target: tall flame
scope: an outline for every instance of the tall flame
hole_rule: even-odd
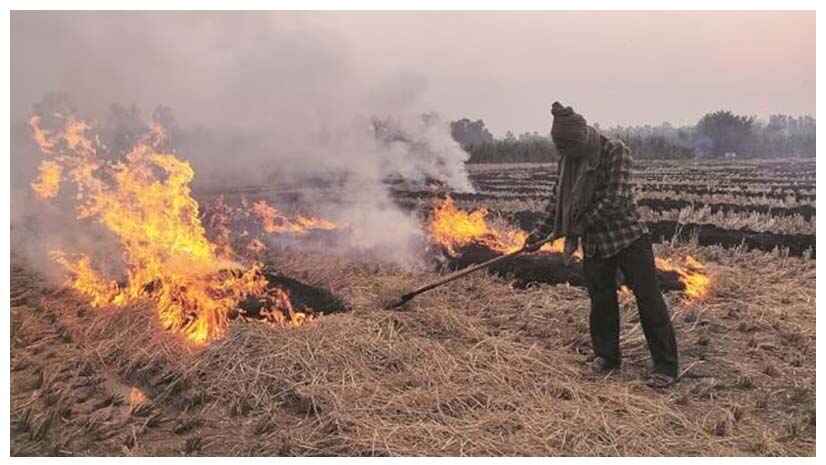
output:
[[[30,122],[37,142],[45,155],[53,155],[53,160],[43,160],[40,168],[41,180],[31,186],[41,197],[48,198],[58,193],[45,182],[43,173],[62,172],[65,167],[81,195],[77,209],[78,219],[95,219],[119,239],[128,282],[124,286],[96,271],[89,256],[53,250],[51,257],[66,268],[72,276],[71,286],[90,299],[92,306],[125,305],[145,297],[151,297],[156,303],[159,319],[164,327],[181,332],[190,342],[203,343],[222,335],[228,323],[228,314],[247,296],[276,292],[272,302],[283,302],[286,296],[283,291],[268,289],[267,281],[258,264],[244,268],[233,260],[228,249],[221,249],[208,240],[200,220],[198,203],[191,197],[190,184],[195,174],[189,163],[155,149],[164,139],[163,129],[156,125],[120,162],[103,162],[98,157],[99,144],[91,140],[89,123],[63,116],[64,127],[48,131],[40,127],[40,118],[34,117]]]

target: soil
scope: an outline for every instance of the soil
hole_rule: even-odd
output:
[[[706,203],[692,202],[676,199],[652,199],[645,198],[637,200],[637,205],[641,207],[647,207],[655,211],[678,209],[682,209],[688,207],[693,207],[694,209],[709,208],[712,215],[722,212],[726,213],[745,214],[757,213],[767,215],[785,217],[798,215],[802,216],[804,220],[809,221],[815,214],[815,207],[811,205],[803,205],[795,207],[774,207],[766,205],[746,205],[723,203]]]
[[[757,232],[745,230],[731,230],[720,228],[714,225],[688,223],[682,224],[672,221],[663,221],[654,223],[646,223],[653,240],[658,242],[669,241],[676,236],[682,239],[687,239],[696,237],[699,244],[704,246],[719,245],[727,248],[744,246],[748,249],[753,249],[770,252],[775,249],[788,248],[790,255],[801,256],[808,251],[814,258],[816,251],[816,236],[812,234],[782,234],[767,232]],[[512,214],[511,219],[520,228],[527,231],[532,230],[536,224],[544,219],[544,215],[540,212],[524,210]]]
[[[568,284],[573,286],[586,287],[581,260],[574,258],[571,263],[566,264],[561,253],[551,253],[539,252],[532,254],[519,255],[495,264],[490,267],[488,271],[504,279],[513,281],[514,287],[522,289],[532,284],[542,283],[551,284]],[[493,258],[501,254],[481,245],[470,245],[458,250],[457,256],[448,259],[448,270],[458,270]],[[681,291],[686,288],[680,281],[677,272],[658,270],[657,277],[662,291]],[[625,284],[621,271],[618,275],[618,284]]]
[[[670,240],[675,237],[688,239],[693,237],[697,237],[699,245],[718,245],[729,248],[744,246],[749,249],[754,249],[769,252],[786,248],[791,256],[801,256],[809,252],[813,259],[816,255],[816,234],[780,234],[769,232],[757,232],[745,230],[730,230],[707,224],[681,224],[671,221],[663,221],[655,223],[648,223],[649,230],[655,239]]]
[[[324,315],[297,329],[278,328],[256,322],[232,322],[227,335],[204,348],[191,348],[157,325],[151,306],[93,309],[71,292],[51,287],[24,262],[11,258],[11,371],[10,452],[12,456],[64,456],[482,455],[668,455],[759,456],[815,455],[815,261],[713,248],[660,249],[658,256],[694,256],[706,264],[714,282],[712,292],[705,300],[691,301],[667,292],[680,350],[682,380],[670,390],[658,391],[644,386],[648,356],[633,300],[621,302],[623,369],[609,377],[595,376],[588,371],[587,292],[576,286],[536,284],[520,290],[498,276],[479,272],[417,297],[401,311],[383,311],[376,298],[438,278],[433,272],[408,273],[376,264],[352,262],[301,252],[277,256],[278,272],[314,288],[326,289],[349,304],[353,310]],[[144,393],[144,401],[129,405],[134,390]]]

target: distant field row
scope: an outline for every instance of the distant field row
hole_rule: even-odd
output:
[[[803,189],[792,186],[785,188],[778,188],[771,186],[735,186],[722,183],[671,183],[649,182],[634,180],[633,184],[638,190],[649,191],[677,190],[681,192],[698,193],[725,193],[749,195],[771,195],[777,197],[793,196],[802,199],[814,199],[817,191],[813,188]],[[474,184],[479,192],[506,192],[521,193],[549,191],[553,189],[555,178],[539,182],[527,183],[496,183],[478,182]]]
[[[730,205],[738,207],[742,207],[743,211],[754,210],[763,212],[769,210],[782,212],[787,211],[791,214],[801,213],[812,217],[815,212],[815,199],[801,198],[781,195],[744,193],[731,193],[727,192],[717,193],[704,191],[690,192],[673,190],[669,191],[647,191],[643,190],[637,194],[638,204],[643,205],[645,201],[653,202],[664,199],[675,202],[683,206],[694,205]],[[457,200],[488,202],[525,202],[545,205],[555,194],[549,189],[532,191],[528,193],[502,192],[491,191],[478,193],[450,193]],[[400,199],[429,199],[443,194],[431,191],[395,191],[394,196]]]
[[[707,182],[714,183],[723,182],[739,184],[787,184],[791,186],[813,186],[816,180],[816,167],[814,161],[807,160],[802,162],[796,161],[783,164],[774,163],[752,164],[725,164],[689,163],[660,165],[634,162],[635,178],[642,180],[658,180],[664,182],[673,182],[685,180],[691,182]],[[550,164],[492,165],[466,165],[471,178],[477,181],[517,181],[542,181],[556,175],[557,167],[555,163]]]
[[[807,254],[814,259],[816,238],[815,234],[791,234],[760,231],[726,229],[713,224],[682,223],[675,221],[645,222],[655,241],[669,241],[673,238],[685,240],[696,240],[700,246],[710,246],[719,245],[727,248],[743,246],[748,249],[754,249],[770,252],[776,249],[788,249],[790,255],[799,256]],[[540,212],[524,211],[515,213],[509,216],[523,229],[528,230],[533,228],[535,224],[545,218]]]
[[[728,248],[741,246],[747,249],[755,249],[768,252],[787,248],[789,255],[815,257],[816,247],[816,236],[813,231],[809,233],[788,233],[780,231],[758,231],[748,228],[729,229],[722,225],[706,223],[682,222],[675,219],[645,218],[645,213],[643,219],[655,241],[669,241],[675,238],[679,240],[696,240],[700,246],[722,246]],[[502,211],[491,205],[488,211],[491,219],[498,218],[528,232],[546,217],[544,213],[536,210]],[[419,204],[416,209],[426,215],[429,209]],[[458,207],[467,210],[472,210],[470,206],[457,203]]]
[[[695,171],[712,171],[749,174],[753,173],[778,174],[806,172],[816,172],[816,159],[801,159],[744,160],[741,161],[713,160],[686,161],[682,160],[652,160],[634,159],[634,169],[647,171],[652,170],[677,172],[681,173]],[[468,169],[471,173],[494,172],[506,172],[545,169],[550,170],[556,170],[556,162],[548,163],[514,163],[492,164],[467,164]]]
[[[764,178],[758,181],[738,180],[731,178],[707,176],[692,178],[673,176],[660,177],[650,176],[638,176],[633,176],[634,182],[642,184],[684,185],[691,186],[716,186],[730,188],[761,190],[783,190],[804,191],[809,190],[814,191],[816,184],[814,179],[807,180],[799,179],[780,178],[771,180]],[[512,186],[517,187],[529,185],[553,184],[558,177],[554,172],[546,174],[535,174],[528,178],[486,177],[471,176],[472,183],[478,186],[507,187]]]

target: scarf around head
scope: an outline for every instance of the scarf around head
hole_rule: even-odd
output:
[[[551,133],[554,142],[565,147],[560,153],[555,215],[555,232],[569,239],[581,216],[590,207],[596,180],[596,170],[602,145],[601,136],[597,130],[587,124],[585,118],[578,114],[570,107],[565,107],[556,101],[551,109],[554,117]]]

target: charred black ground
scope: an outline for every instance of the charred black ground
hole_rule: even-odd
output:
[[[322,313],[327,314],[346,311],[350,310],[350,306],[340,297],[334,294],[328,289],[309,285],[300,281],[278,273],[273,270],[265,270],[265,275],[271,285],[277,286],[286,291],[290,297],[291,302],[295,310],[313,314]]]
[[[811,234],[790,234],[723,229],[711,224],[699,224],[689,223],[681,224],[675,221],[661,221],[646,224],[651,234],[652,239],[656,241],[671,240],[672,238],[683,239],[697,238],[698,244],[703,246],[718,245],[729,248],[733,247],[744,246],[748,249],[754,249],[769,252],[775,249],[788,248],[790,255],[801,256],[808,251],[814,259],[816,251],[816,236]],[[525,210],[516,212],[511,215],[512,221],[523,229],[528,231],[545,218],[542,212]]]
[[[581,260],[575,259],[569,264],[565,263],[562,254],[556,253],[539,252],[534,254],[526,254],[515,256],[493,265],[487,271],[505,279],[513,280],[514,287],[523,289],[534,283],[559,284],[565,283],[579,287],[586,287]],[[502,254],[481,244],[473,244],[458,250],[457,255],[446,259],[444,265],[448,270],[458,270],[491,259]],[[676,272],[658,270],[658,278],[662,291],[677,291],[685,289]],[[623,284],[624,279],[619,272],[618,283]]]
[[[350,306],[341,298],[328,289],[307,284],[279,273],[272,268],[264,269],[264,274],[271,288],[278,288],[286,292],[294,310],[310,315],[328,314],[350,310]],[[254,317],[263,309],[272,304],[266,297],[249,296],[244,301],[240,302],[239,306],[247,316]]]

